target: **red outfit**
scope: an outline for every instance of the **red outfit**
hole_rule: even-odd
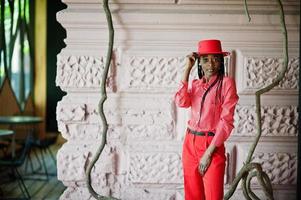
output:
[[[188,89],[188,83],[183,81],[181,86],[175,95],[175,103],[180,107],[191,107],[191,115],[188,124],[188,128],[195,131],[204,132],[214,132],[215,136],[200,136],[189,133],[187,133],[183,144],[183,159],[184,180],[185,200],[196,200],[205,199],[205,195],[207,200],[221,200],[223,197],[223,184],[225,165],[225,153],[224,142],[229,136],[233,128],[233,122],[234,110],[238,100],[235,83],[233,79],[228,77],[224,77],[223,80],[221,92],[221,98],[216,98],[217,92],[216,93],[217,84],[214,85],[208,93],[205,99],[201,114],[200,115],[201,101],[202,97],[206,90],[218,76],[214,75],[210,79],[208,83],[206,83],[204,78],[193,80],[192,83],[191,88]],[[211,163],[203,177],[198,173],[198,167],[200,159],[211,142],[217,147],[212,155]]]

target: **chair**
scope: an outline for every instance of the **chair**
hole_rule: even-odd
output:
[[[57,175],[55,174],[50,174],[48,171],[46,164],[45,157],[48,152],[50,155],[55,165],[56,165],[56,160],[54,156],[49,147],[53,144],[55,144],[57,139],[58,134],[53,134],[47,133],[45,137],[46,138],[40,139],[37,138],[33,140],[31,146],[34,148],[32,149],[36,148],[40,149],[42,164],[43,169],[45,173],[42,174],[46,175],[46,180],[49,180],[49,176],[53,175]],[[34,151],[36,157],[40,165],[40,160],[36,152]],[[36,171],[35,173],[31,164],[31,170],[36,174],[38,174]],[[29,162],[32,163],[30,156],[29,157]],[[42,173],[38,173],[40,174]]]
[[[8,155],[8,151],[10,150],[12,151],[12,155],[14,154],[15,148],[14,131],[12,130],[4,129],[0,129],[0,134],[1,138],[0,143],[0,152],[1,150],[0,158],[4,157]]]
[[[8,143],[10,142],[4,141],[0,141],[0,147],[1,155],[0,153],[1,156],[0,157],[6,157],[8,154],[9,147],[12,146]]]
[[[0,160],[0,166],[3,167],[9,168],[16,179],[17,179],[19,187],[25,197],[25,198],[29,199],[31,198],[29,193],[24,183],[24,181],[22,177],[17,168],[23,165],[24,162],[27,156],[30,151],[31,146],[33,139],[32,141],[32,136],[33,135],[29,134],[27,136],[20,155],[16,155],[16,157],[8,159],[9,160]]]

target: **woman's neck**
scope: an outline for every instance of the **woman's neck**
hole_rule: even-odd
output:
[[[209,83],[210,79],[216,75],[213,75],[209,77],[208,76],[204,76],[205,83]]]
[[[205,75],[204,79],[205,77],[205,83],[208,83],[211,77],[206,77]]]

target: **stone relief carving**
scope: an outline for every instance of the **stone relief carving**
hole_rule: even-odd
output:
[[[127,76],[128,77],[126,85],[129,88],[137,90],[154,89],[158,90],[162,90],[166,92],[171,92],[165,90],[168,88],[174,88],[178,86],[186,63],[185,57],[144,57],[132,56],[127,58],[125,64]],[[193,68],[192,75],[191,79],[196,76],[196,68]]]
[[[264,170],[268,175],[272,183],[272,184],[283,185],[295,185],[297,182],[296,177],[297,179],[297,155],[292,153],[276,152],[272,152],[274,153],[258,153],[254,155],[253,160],[255,162],[257,162],[261,164]]]
[[[186,57],[158,57],[128,56],[125,62],[126,72],[128,79],[127,78],[126,86],[128,89],[135,90],[155,89],[156,91],[160,91],[168,93],[172,91],[166,90],[171,88],[173,89],[177,87],[180,83],[186,62]],[[197,67],[193,67],[191,72],[190,79],[192,80],[198,78],[197,73]],[[229,69],[230,65],[229,61],[229,57],[226,57],[225,60],[226,72],[229,73]]]
[[[85,104],[80,104],[82,105],[76,104],[72,104],[64,105],[60,102],[59,101],[57,108],[57,120],[60,121],[65,121],[63,122],[69,121],[78,122],[83,121],[85,120],[86,106]]]
[[[297,136],[298,130],[297,132],[297,127],[298,115],[297,106],[262,106],[262,136]],[[255,106],[245,106],[237,105],[234,118],[235,124],[235,129],[233,135],[240,136],[248,136],[255,135],[256,131],[256,119]]]
[[[76,200],[83,199],[91,199],[91,196],[87,188],[85,187],[81,187],[76,186],[72,187],[68,187],[63,193],[60,197],[61,200],[68,200],[72,199]]]
[[[163,199],[176,200],[182,200],[183,198],[183,193],[182,196],[178,195],[175,190],[168,190],[163,191],[159,189],[138,188],[124,187],[120,190],[119,191],[113,188],[103,187],[99,185],[95,185],[95,189],[105,195],[111,195],[117,198],[123,199],[136,200],[140,200],[144,199],[151,200],[159,200]],[[75,200],[92,199],[92,197],[89,192],[87,188],[82,186],[83,187],[68,187],[64,192],[60,198],[60,199],[64,200],[71,199]]]
[[[172,139],[174,136],[174,126],[173,128],[172,124],[165,124],[161,125],[159,124],[155,124],[151,126],[147,125],[129,125],[125,127],[125,132],[129,140],[130,139],[135,139],[136,141],[140,139],[150,138],[155,140],[166,139]]]
[[[124,188],[125,187],[126,177],[123,175],[109,174],[104,175],[102,176],[106,176],[108,181],[108,185],[110,186],[110,191],[112,195],[113,196],[119,198],[121,197],[122,193],[122,188]]]
[[[123,188],[121,199],[138,200],[143,200],[141,199],[150,200],[180,200],[181,198],[180,199],[176,198],[176,192],[175,190],[165,189],[163,192],[163,190],[146,187],[138,188],[130,187],[126,187],[128,188]]]
[[[89,154],[87,151],[79,153],[78,151],[74,152],[69,152],[64,149],[60,149],[60,152],[56,155],[58,155],[58,178],[59,180],[68,181],[84,181],[85,175],[85,164]]]
[[[92,157],[92,155],[96,148],[98,144],[97,143],[83,144],[73,143],[75,144],[69,144],[69,143],[61,148],[58,153],[58,164],[59,168],[58,173],[58,179],[65,181],[70,181],[85,182],[85,169],[88,163]],[[113,158],[115,153],[115,149],[109,146],[105,146],[104,153],[100,158],[92,172],[92,176],[98,176],[98,172],[107,173],[114,173],[115,171],[116,165]],[[97,181],[95,184],[99,184]]]
[[[100,134],[101,130],[101,126],[97,124],[81,124],[71,123],[73,124],[69,124],[65,125],[66,128],[63,133],[65,138],[75,140],[81,140],[90,139],[92,140],[97,139],[101,139]]]
[[[66,139],[72,139],[76,140],[87,139],[93,140],[94,139],[99,139],[100,137],[101,124],[99,122],[99,117],[97,111],[97,105],[93,104],[84,104],[80,103],[76,104],[68,104],[68,102],[59,102],[57,108],[57,113],[58,129]],[[106,111],[107,115],[108,123],[113,124],[117,124],[113,122],[118,122],[118,118],[120,117],[118,113],[111,110],[109,107]]]
[[[262,88],[273,82],[271,81],[276,78],[282,67],[283,58],[259,58],[253,57],[251,58],[249,57],[244,59],[246,71],[245,75],[246,87],[245,89],[257,89]],[[275,87],[275,90],[294,90],[298,89],[298,85],[299,63],[299,58],[290,58],[288,65],[288,70],[283,81],[280,82],[279,86]]]
[[[138,124],[136,125],[142,124],[146,124],[150,125],[157,124],[171,124],[173,120],[172,119],[171,113],[169,110],[160,108],[154,109],[134,109],[130,108],[125,110],[121,113],[123,116],[123,123],[126,124]]]
[[[180,66],[184,65],[184,58],[149,58],[137,57],[133,57],[129,59],[129,64],[131,68],[130,75],[133,79],[129,84],[134,87],[137,86],[141,87],[142,86],[147,87],[151,86],[156,87],[175,85],[175,81],[179,75],[177,70],[179,65],[178,64],[182,63]]]
[[[74,126],[68,124],[82,124],[87,120],[86,115],[87,106],[86,104],[64,103],[62,101],[57,103],[57,115],[58,129],[62,134],[63,137],[67,139],[72,138],[71,133],[75,130],[77,134],[79,130],[74,129]],[[81,133],[84,134],[86,133]]]
[[[87,88],[94,88],[99,89],[100,87],[102,75],[104,68],[105,57],[98,58],[91,56],[86,56],[64,55],[58,55],[57,60],[57,69],[56,84],[64,89]],[[114,73],[109,73],[107,83],[108,88],[112,91],[114,86],[113,81],[114,81],[112,77]]]
[[[153,153],[137,153],[131,152],[129,159],[129,173],[128,177],[130,182],[133,183],[182,183],[182,177],[183,179],[181,164],[181,159],[179,154],[175,153],[165,153],[161,152]]]
[[[119,138],[122,134],[126,134],[130,138],[141,139],[145,138],[157,140],[160,139],[172,139],[175,133],[174,128],[174,124],[173,113],[167,108],[171,108],[170,103],[166,103],[167,109],[164,105],[158,108],[138,107],[136,109],[123,107],[119,108],[113,106],[105,108],[108,124],[109,124],[108,137]],[[92,103],[86,104],[79,103],[68,104],[68,102],[59,102],[57,107],[58,119],[58,129],[66,139],[83,140],[87,139],[91,140],[100,138],[101,126],[99,119],[97,108],[97,104]]]

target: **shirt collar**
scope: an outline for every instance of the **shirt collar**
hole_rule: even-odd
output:
[[[203,76],[200,82],[201,82],[201,84],[207,85],[211,85],[214,81],[214,79],[215,81],[218,75],[216,74],[212,76],[211,76],[208,83],[207,84],[204,76]]]

